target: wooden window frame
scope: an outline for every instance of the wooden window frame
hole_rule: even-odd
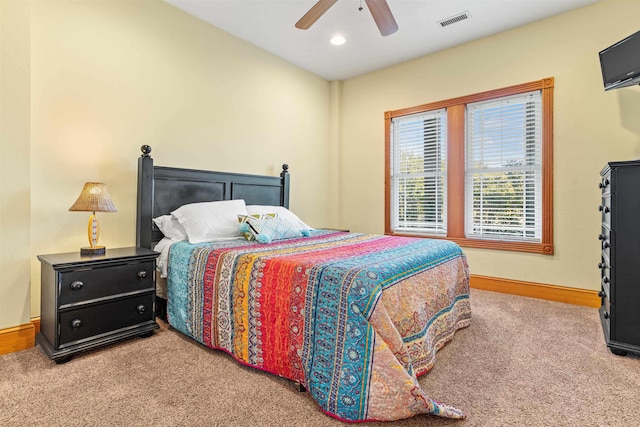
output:
[[[553,240],[553,101],[554,77],[531,82],[408,108],[385,112],[385,234],[403,236],[447,239],[455,242],[464,247],[504,250],[552,255],[554,251]],[[465,236],[465,181],[465,118],[466,104],[498,98],[537,90],[541,90],[542,100],[542,230],[541,243],[533,242],[487,239],[470,239]],[[394,233],[391,227],[391,152],[391,124],[392,118],[434,110],[447,108],[448,133],[447,188],[447,236],[400,233]]]

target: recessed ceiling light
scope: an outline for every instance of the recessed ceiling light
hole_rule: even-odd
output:
[[[330,43],[334,45],[341,45],[345,43],[346,41],[346,40],[343,36],[339,35],[335,35],[330,39]]]

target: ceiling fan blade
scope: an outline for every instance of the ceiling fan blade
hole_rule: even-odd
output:
[[[394,33],[398,30],[398,26],[386,0],[365,0],[368,7],[380,32],[383,37]]]
[[[308,29],[314,23],[332,6],[338,1],[336,0],[319,0],[295,25],[296,28],[303,29]]]

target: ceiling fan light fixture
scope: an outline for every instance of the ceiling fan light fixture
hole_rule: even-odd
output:
[[[338,34],[339,35],[335,35],[330,39],[330,43],[337,46],[342,45],[346,42],[346,40],[343,36]]]
[[[366,4],[369,9],[374,20],[382,36],[387,36],[394,33],[398,30],[398,26],[386,0],[365,0]],[[337,2],[337,0],[319,0],[295,24],[296,28],[305,30],[310,28],[319,18]],[[357,10],[362,10],[362,4]]]

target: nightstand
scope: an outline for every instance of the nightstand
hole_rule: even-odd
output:
[[[43,255],[37,256],[41,263],[41,310],[40,331],[36,339],[47,355],[58,363],[69,361],[73,354],[113,343],[122,339],[134,336],[151,336],[159,327],[155,320],[155,276],[157,252],[142,248],[125,248],[107,249],[105,255],[83,256],[78,252]]]

